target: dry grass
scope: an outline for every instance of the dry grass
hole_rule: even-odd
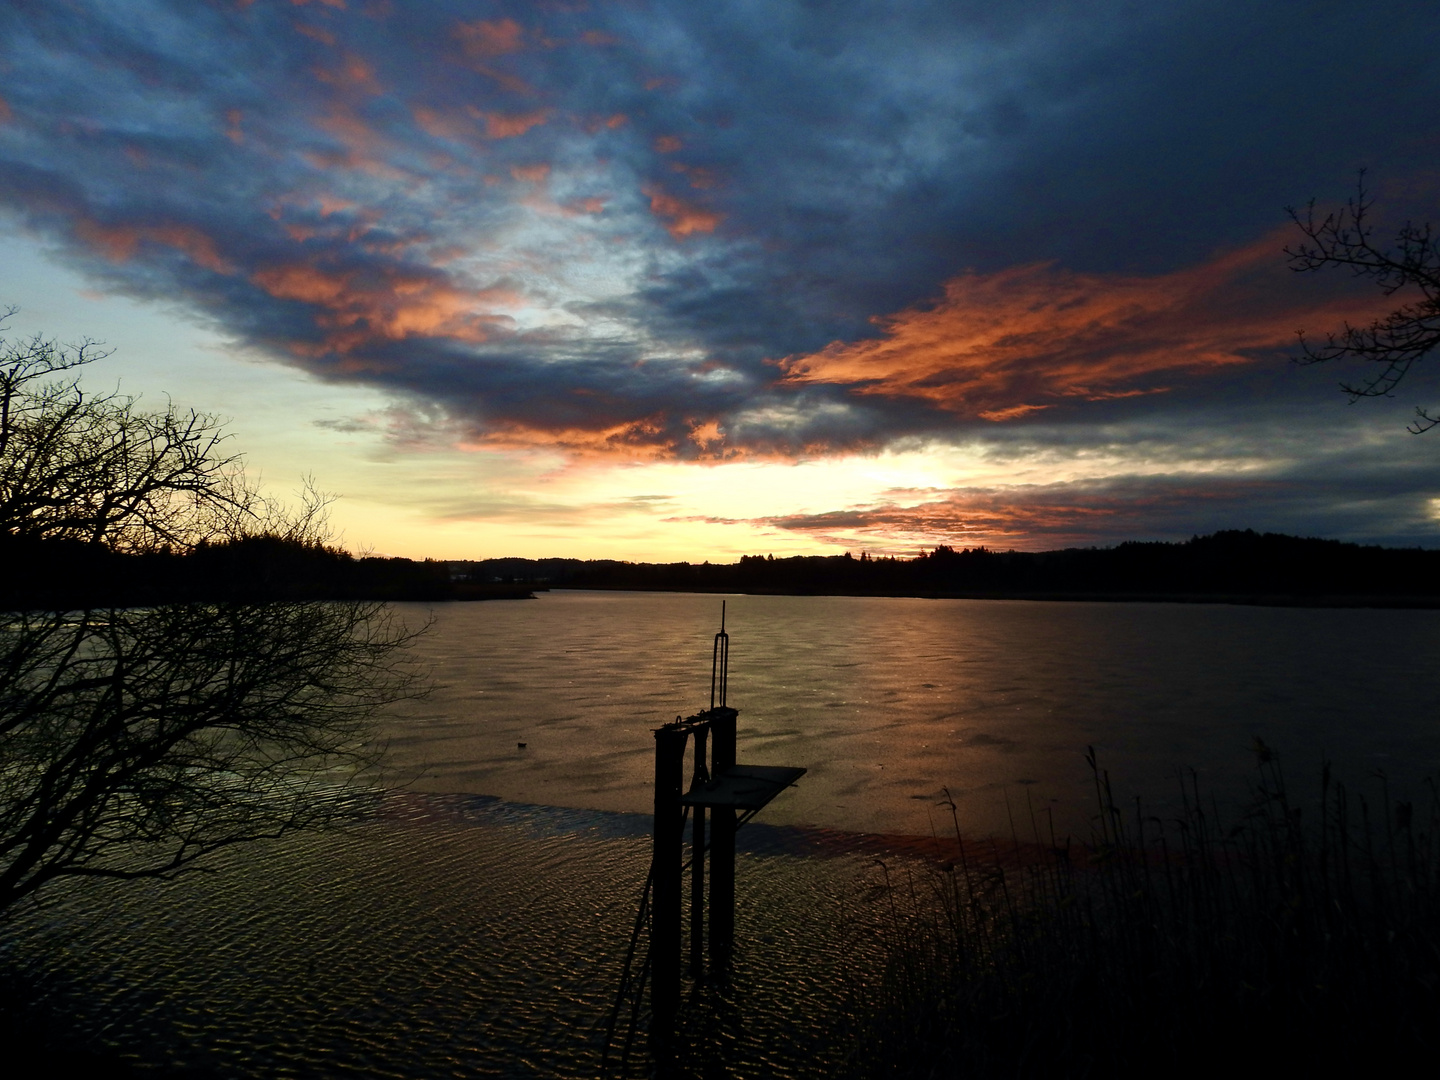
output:
[[[849,1062],[857,1075],[902,1077],[1077,1076],[1205,1067],[1378,1067],[1435,1051],[1440,1035],[1440,806],[1432,783],[1422,810],[1380,788],[1376,801],[1352,794],[1324,769],[1318,799],[1303,810],[1290,796],[1274,753],[1257,740],[1258,775],[1249,809],[1227,826],[1206,802],[1192,774],[1185,782],[1184,809],[1174,821],[1147,816],[1138,801],[1118,803],[1091,750],[1097,805],[1093,836],[1084,845],[1046,838],[966,848],[957,825],[953,861],[888,884],[880,907],[889,963],[874,984],[858,988]]]

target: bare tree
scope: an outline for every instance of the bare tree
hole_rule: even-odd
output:
[[[412,635],[379,604],[270,603],[10,615],[0,635],[0,912],[60,877],[166,877],[221,847],[332,823],[365,810],[363,778],[378,762],[371,723],[377,711],[413,689],[413,674],[401,651]]]
[[[70,348],[38,336],[19,344],[0,340],[0,537],[79,540],[129,552],[165,546],[185,548],[200,540],[245,530],[261,501],[246,482],[239,455],[226,452],[227,438],[217,417],[169,405],[162,411],[143,411],[135,398],[114,394],[91,395],[83,389],[74,371],[106,355],[91,341]]]
[[[414,637],[381,603],[235,603],[0,614],[0,913],[57,878],[169,877],[224,846],[327,824],[356,814],[378,759],[371,722],[384,706],[414,692],[418,682],[405,650]],[[144,414],[129,397],[87,395],[72,372],[96,356],[91,343],[66,350],[38,338],[0,353],[0,538],[83,541],[124,552],[242,537],[247,530],[312,544],[324,537],[324,498],[309,487],[300,511],[287,513],[247,485],[238,456],[223,452],[225,436],[214,417],[174,410]]]
[[[1404,223],[1389,247],[1377,242],[1370,214],[1374,202],[1367,194],[1362,170],[1355,195],[1340,209],[1318,217],[1314,199],[1302,211],[1290,206],[1287,211],[1306,239],[1285,251],[1294,272],[1309,272],[1331,267],[1347,267],[1355,276],[1373,279],[1386,296],[1420,293],[1418,297],[1364,327],[1345,323],[1340,330],[1327,333],[1322,345],[1309,341],[1301,331],[1301,362],[1314,363],[1351,358],[1375,365],[1364,379],[1340,384],[1352,401],[1365,397],[1390,396],[1412,367],[1440,344],[1440,242],[1429,223]],[[1440,416],[1417,406],[1417,419],[1408,429],[1418,434],[1440,424]]]

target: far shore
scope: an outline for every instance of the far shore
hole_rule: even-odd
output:
[[[968,591],[863,592],[859,591],[814,592],[777,589],[726,589],[718,587],[672,588],[645,588],[634,586],[567,585],[556,588],[573,591],[653,592],[739,595],[828,596],[980,600],[1059,601],[1121,603],[1217,604],[1247,606],[1320,608],[1362,608],[1431,610],[1440,609],[1440,595],[1357,595],[1337,594],[1303,595],[1255,593],[1038,592]],[[544,586],[535,586],[534,592],[552,591]]]

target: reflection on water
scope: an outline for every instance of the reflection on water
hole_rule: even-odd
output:
[[[94,1038],[149,1066],[185,1066],[222,1076],[505,1077],[595,1077],[602,1037],[649,858],[649,820],[639,816],[563,811],[484,800],[411,796],[387,801],[387,817],[343,833],[287,840],[233,851],[218,863],[225,872],[162,883],[79,889],[21,929],[19,951],[60,966],[68,989],[52,1005],[76,1014],[69,1033],[74,1043]],[[878,851],[831,854],[833,837],[754,825],[742,829],[737,871],[737,973],[733,1011],[721,1042],[735,1076],[824,1076],[844,996],[843,966],[864,963],[866,938],[851,929],[865,908],[856,885]]]
[[[1440,767],[1440,611],[1290,609],[1205,605],[742,596],[728,598],[732,647],[730,703],[740,709],[740,760],[807,766],[808,776],[765,811],[765,820],[862,831],[931,833],[942,787],[955,793],[967,832],[1007,832],[1006,802],[1049,807],[1069,829],[1085,829],[1091,791],[1082,753],[1092,743],[1118,786],[1163,809],[1178,769],[1192,766],[1216,788],[1248,776],[1255,735],[1281,750],[1295,780],[1315,777],[1323,754],[1353,778],[1382,767],[1402,784]],[[396,765],[425,791],[490,794],[525,802],[644,813],[651,805],[652,727],[708,704],[710,646],[721,598],[679,594],[556,592],[525,602],[438,606],[435,629],[421,648],[436,664],[439,691],[406,711],[390,732]]]

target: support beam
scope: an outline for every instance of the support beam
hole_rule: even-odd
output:
[[[734,931],[736,810],[728,807],[714,807],[712,811],[710,907],[710,952],[711,970],[721,979],[729,973],[733,951]],[[712,776],[716,776],[736,764],[736,710],[721,707],[711,710],[712,756]]]
[[[681,801],[686,733],[666,726],[655,730],[656,748],[654,798],[652,910],[650,950],[653,1012],[658,1026],[663,1028],[673,1023],[680,998],[682,941],[681,912],[683,842],[683,813]]]
[[[694,805],[691,809],[692,819],[692,867],[690,929],[690,974],[696,981],[703,981],[705,972],[704,955],[704,901],[706,834],[706,807]],[[706,760],[708,727],[700,727],[693,734],[694,767],[692,774],[692,789],[707,782],[710,775]]]

